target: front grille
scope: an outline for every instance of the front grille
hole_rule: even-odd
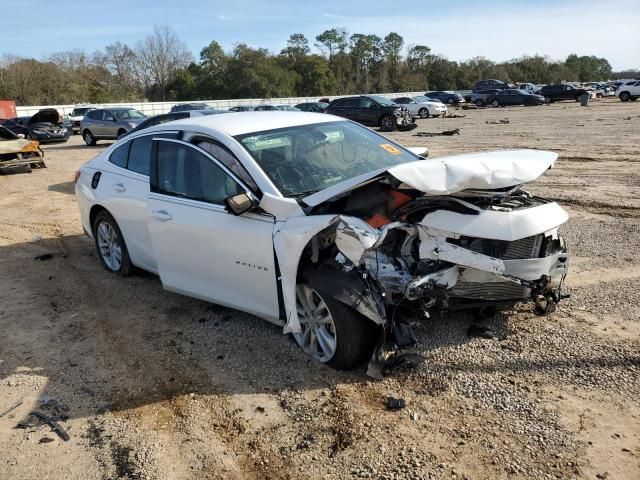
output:
[[[510,242],[506,241],[467,237],[461,237],[457,243],[461,246],[475,252],[504,260],[532,258],[538,258],[544,237],[544,235],[537,235]]]
[[[454,297],[478,300],[509,300],[522,299],[527,297],[528,289],[521,285],[509,282],[486,282],[480,283],[459,281],[450,291],[450,295]]]

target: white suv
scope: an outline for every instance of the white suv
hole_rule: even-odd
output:
[[[67,117],[71,124],[71,128],[74,135],[80,133],[80,124],[87,112],[91,111],[96,109],[96,107],[90,106],[76,106],[72,111]]]
[[[621,101],[625,102],[630,100],[634,101],[640,97],[640,81],[636,80],[628,81],[624,83],[620,86],[616,92]]]

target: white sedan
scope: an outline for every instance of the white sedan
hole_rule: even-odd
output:
[[[225,114],[190,118],[154,126],[116,142],[81,167],[76,176],[76,194],[84,230],[93,239],[102,265],[110,272],[129,276],[135,267],[158,274],[165,289],[248,312],[284,327],[310,357],[338,369],[350,369],[369,359],[369,375],[380,376],[388,362],[415,342],[406,313],[453,308],[478,308],[506,302],[531,301],[548,313],[563,296],[561,289],[568,265],[568,254],[556,228],[568,219],[565,211],[554,202],[533,196],[521,189],[522,184],[538,177],[554,164],[556,153],[524,150],[474,154],[429,160],[365,127],[332,115],[278,111]]]
[[[401,97],[393,99],[394,102],[407,108],[412,115],[416,115],[422,118],[427,118],[430,116],[441,116],[447,113],[447,106],[441,102],[428,99],[427,97]]]

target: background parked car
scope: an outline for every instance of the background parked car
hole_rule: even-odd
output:
[[[283,111],[301,111],[293,105],[287,104],[278,104],[280,105],[276,105],[277,109]]]
[[[485,90],[479,90],[472,93],[470,97],[470,103],[472,103],[479,107],[492,104],[496,94],[503,90],[493,89],[487,89]]]
[[[633,101],[637,100],[640,96],[640,81],[630,81],[621,85],[616,92],[621,101]]]
[[[572,100],[576,101],[584,94],[588,94],[588,92],[581,88],[577,88],[572,85],[562,84],[564,85],[547,85],[541,88],[537,93],[545,98],[545,102],[549,103],[562,100]]]
[[[545,98],[542,96],[515,89],[509,89],[497,92],[491,104],[495,107],[510,105],[526,105],[524,106],[539,105],[545,103]]]
[[[247,105],[241,105],[239,106],[235,106],[228,109],[230,111],[234,112],[253,111],[255,108],[255,106]]]
[[[529,93],[536,93],[541,88],[537,85],[532,83],[522,83],[517,86],[517,90],[525,91]]]
[[[415,98],[405,97],[401,97],[393,99],[394,102],[407,108],[412,115],[416,115],[422,118],[427,118],[430,116],[439,116],[445,114],[448,108],[441,102],[427,101],[419,101]]]
[[[136,127],[128,132],[124,133],[117,138],[119,139],[147,128],[172,121],[178,120],[186,118],[197,117],[216,114],[231,113],[227,110],[205,109],[200,110],[184,111],[166,113],[147,118]]]
[[[88,106],[80,106],[74,108],[71,113],[67,114],[67,119],[70,123],[70,127],[73,134],[80,134],[80,124],[86,113],[92,110],[96,109],[96,107]]]
[[[482,80],[475,83],[473,88],[473,92],[481,90],[486,90],[491,89],[498,90],[502,90],[510,88],[513,88],[513,85],[496,79],[489,79],[485,80]]]
[[[424,95],[432,99],[436,99],[450,105],[455,105],[465,103],[463,96],[452,91],[436,91],[432,92],[426,92]]]
[[[69,130],[62,125],[59,113],[56,109],[48,108],[40,111],[30,117],[18,117],[8,120],[2,120],[2,125],[17,135],[23,134],[26,139],[35,140],[42,144],[46,143],[61,142],[66,142],[69,137]]]
[[[186,104],[178,104],[171,107],[170,113],[174,112],[187,111],[207,109],[211,108],[207,104],[203,103],[188,103]]]
[[[276,111],[280,110],[276,105],[264,104],[260,104],[262,105],[258,105],[253,108],[254,111]]]
[[[97,140],[110,139],[115,140],[120,136],[128,132],[136,127],[147,118],[144,114],[132,108],[121,107],[117,108],[97,109],[87,113],[81,122],[81,131],[86,144],[91,146],[96,144]]]
[[[307,102],[294,105],[297,109],[302,111],[320,113],[324,113],[329,104],[330,103],[324,102]]]
[[[443,103],[441,100],[422,95],[417,95],[419,96],[411,97],[415,100],[419,102],[428,102]]]
[[[392,131],[398,128],[413,128],[415,125],[415,120],[406,108],[400,106],[388,99],[380,96],[371,95],[367,96],[362,96],[348,97],[337,99],[331,102],[327,109],[327,113],[347,118],[365,125],[377,126],[384,131]]]

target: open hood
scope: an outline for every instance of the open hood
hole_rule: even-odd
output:
[[[56,109],[50,108],[48,109],[44,109],[39,111],[30,118],[28,122],[29,125],[39,123],[50,123],[55,124],[59,123],[60,119],[59,113]]]
[[[409,162],[394,166],[382,171],[378,170],[341,183],[315,193],[302,199],[305,204],[314,207],[338,195],[353,189],[386,172],[402,182],[403,187],[418,190],[428,195],[448,195],[468,189],[489,190],[509,187],[533,181],[554,165],[558,155],[554,152],[535,150],[505,150],[461,155]]]

